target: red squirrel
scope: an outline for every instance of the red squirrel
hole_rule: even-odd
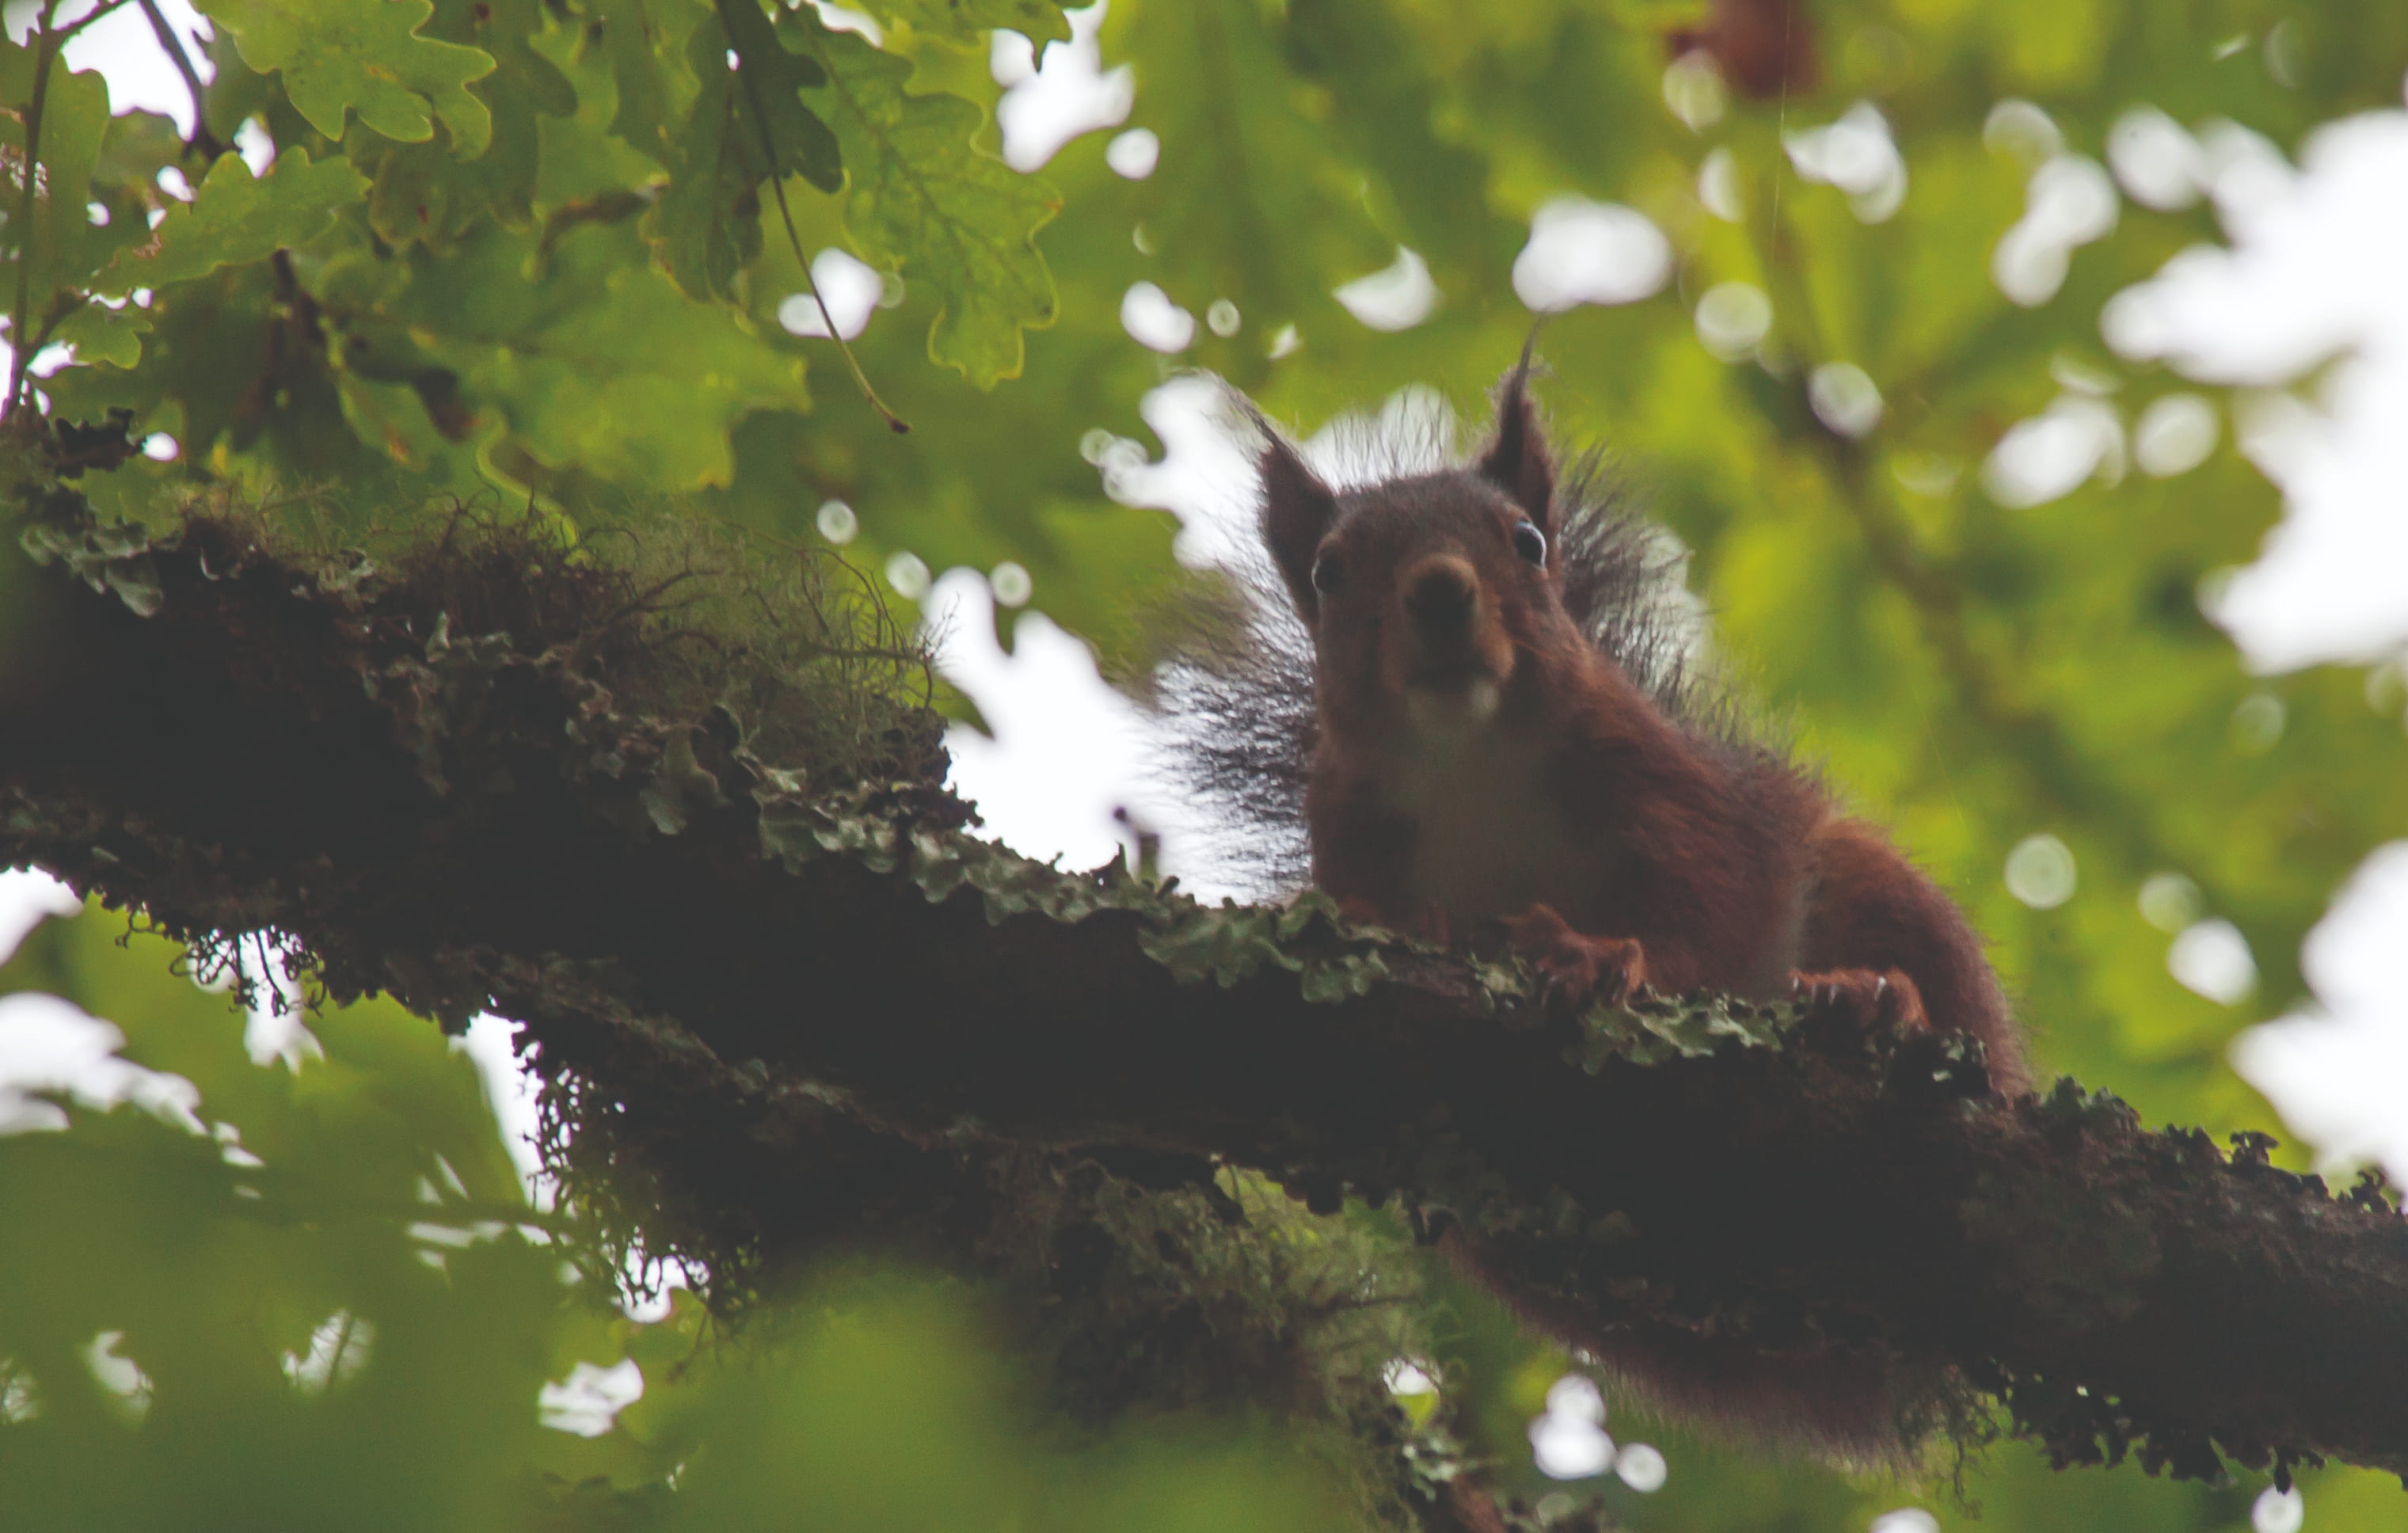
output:
[[[1895,1026],[1962,1030],[1984,1043],[1993,1090],[2008,1096],[2029,1089],[2018,1034],[1978,938],[1953,902],[1875,828],[1842,812],[1821,784],[1772,750],[1744,740],[1683,668],[1682,643],[1645,609],[1647,588],[1665,584],[1651,529],[1598,500],[1584,465],[1561,472],[1530,396],[1527,353],[1498,387],[1494,432],[1471,463],[1334,491],[1260,418],[1261,534],[1312,644],[1313,739],[1302,792],[1312,881],[1355,917],[1446,939],[1495,922],[1573,1000],[1704,989],[1770,1000],[1811,987]],[[1894,1454],[1895,1381],[1878,1358],[1768,1358],[1684,1333],[1643,1328],[1564,1337],[1659,1404],[1770,1440],[1874,1461]],[[1223,747],[1222,777],[1249,766],[1244,743]],[[1512,1297],[1460,1239],[1457,1260]]]
[[[1261,451],[1262,534],[1312,643],[1317,734],[1303,794],[1313,883],[1373,922],[1444,938],[1496,921],[1574,998],[1623,999],[1640,984],[1671,995],[1702,988],[1765,1000],[1820,986],[1899,1024],[1966,1031],[1984,1042],[1994,1088],[2010,1095],[2028,1088],[2018,1035],[1979,939],[1953,901],[1872,826],[1842,813],[1821,785],[1777,754],[1694,718],[1683,680],[1613,649],[1572,610],[1616,597],[1628,574],[1594,568],[1595,556],[1632,561],[1629,527],[1577,525],[1608,513],[1568,494],[1528,391],[1527,359],[1500,384],[1494,436],[1471,465],[1333,492],[1275,432]],[[1593,556],[1587,568],[1569,547],[1585,531]]]

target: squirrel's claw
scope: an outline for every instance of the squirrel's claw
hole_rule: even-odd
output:
[[[1914,980],[1900,970],[1847,969],[1793,976],[1793,988],[1799,997],[1815,1009],[1844,1009],[1861,1027],[1900,1034],[1927,1029],[1930,1024]]]
[[[1598,937],[1577,932],[1551,907],[1541,904],[1505,923],[1512,948],[1540,967],[1552,993],[1562,996],[1576,1010],[1597,999],[1618,1007],[1648,981],[1643,950],[1636,939]]]

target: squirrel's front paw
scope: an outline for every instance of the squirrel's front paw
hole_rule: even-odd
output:
[[[1636,939],[1596,937],[1574,931],[1552,907],[1541,904],[1506,923],[1512,947],[1544,972],[1552,989],[1565,996],[1577,1009],[1596,999],[1619,1006],[1648,981],[1643,952]]]
[[[1843,1007],[1863,1027],[1899,1033],[1920,1031],[1930,1026],[1916,986],[1912,978],[1895,968],[1884,970],[1850,969],[1795,975],[1793,981],[1795,992],[1811,1004]]]

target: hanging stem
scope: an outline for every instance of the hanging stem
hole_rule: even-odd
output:
[[[214,161],[225,147],[217,140],[207,124],[204,104],[204,86],[179,38],[156,0],[137,0],[160,45],[188,88],[194,115],[194,129],[186,145],[188,151],[198,151],[206,160]]]
[[[738,74],[754,116],[767,163],[769,182],[792,249],[804,276],[807,286],[827,330],[861,394],[896,434],[908,434],[911,427],[884,404],[874,389],[838,329],[811,273],[810,261],[804,253],[783,188],[775,148],[754,80],[739,61]]]

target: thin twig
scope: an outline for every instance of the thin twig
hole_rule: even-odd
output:
[[[187,152],[200,152],[206,160],[214,161],[225,149],[207,126],[203,84],[180,40],[155,0],[137,0],[160,45],[185,83],[193,104],[195,128],[186,144]]]
[[[35,77],[32,94],[24,119],[25,139],[22,170],[23,184],[15,236],[17,248],[18,279],[9,333],[11,353],[5,404],[6,414],[14,425],[30,372],[31,351],[25,336],[30,309],[36,188],[39,178],[39,150],[50,65],[57,54],[60,38],[50,28],[57,0],[44,0],[38,15],[34,64]]]
[[[783,188],[775,147],[755,82],[740,62],[737,73],[751,105],[767,164],[767,176],[791,247],[831,339],[838,348],[860,393],[896,434],[907,434],[911,427],[884,404],[872,386],[838,327],[812,274],[810,262],[803,251]]]
[[[103,4],[75,21],[57,30],[54,36],[61,44],[70,39],[87,26],[122,7],[129,0],[104,0]]]

